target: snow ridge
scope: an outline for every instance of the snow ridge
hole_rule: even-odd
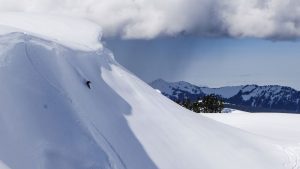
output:
[[[81,51],[68,48],[57,43],[21,33],[12,33],[0,38],[0,44],[12,44],[0,56],[7,56],[5,66],[1,67],[0,76],[1,85],[0,90],[1,94],[0,99],[1,106],[0,117],[0,158],[6,166],[12,169],[51,169],[55,168],[74,169],[100,168],[111,169],[121,168],[128,169],[180,169],[184,168],[195,169],[199,167],[217,169],[225,168],[238,169],[263,169],[267,168],[282,169],[281,164],[285,161],[279,157],[282,153],[266,140],[242,131],[189,112],[161,95],[115,62],[109,51]],[[84,84],[87,80],[91,81],[91,89]],[[214,158],[223,159],[216,163]],[[177,138],[190,138],[181,140]],[[228,152],[232,156],[227,156]],[[262,147],[265,151],[261,152]]]
[[[101,28],[96,24],[89,21],[76,18],[57,16],[56,15],[36,14],[13,12],[0,12],[0,35],[5,35],[9,33],[20,32],[38,37],[49,40],[53,42],[59,43],[70,48],[88,51],[94,51],[103,48],[102,44],[100,42],[102,34]]]

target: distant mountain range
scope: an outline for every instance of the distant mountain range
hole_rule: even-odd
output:
[[[202,87],[194,85],[184,81],[174,82],[168,82],[162,79],[158,79],[150,83],[153,88],[159,90],[162,94],[175,101],[181,101],[187,99],[189,99],[193,101],[200,98],[200,99],[206,95],[212,94],[219,95],[223,99],[226,104],[225,107],[232,108],[252,112],[279,112],[300,113],[300,92],[290,87],[274,85],[261,86],[255,85],[251,85],[231,86],[216,88]]]

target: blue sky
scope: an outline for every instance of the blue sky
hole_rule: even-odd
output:
[[[233,85],[252,84],[266,85],[271,84],[285,85],[300,89],[300,80],[299,76],[300,72],[300,42],[296,41],[274,41],[251,38],[203,38],[196,36],[182,36],[178,37],[171,37],[157,38],[150,40],[133,40],[105,39],[106,46],[113,51],[117,60],[128,69],[147,82],[160,78],[171,81],[175,81],[184,80],[199,85],[214,87]]]

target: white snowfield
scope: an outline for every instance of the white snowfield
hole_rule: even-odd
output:
[[[279,149],[281,149],[285,152],[288,163],[287,161],[284,165],[290,167],[288,168],[299,169],[300,167],[300,114],[272,113],[250,113],[236,110],[230,113],[214,114],[201,114],[205,116],[226,124],[239,128],[262,137],[265,137],[271,140],[276,140],[282,143],[277,145]]]
[[[294,142],[300,142],[300,114],[274,113],[251,113],[235,110],[230,113],[214,114],[216,113],[202,114],[202,115],[206,116],[215,120],[253,133],[259,135],[267,137],[278,140]]]
[[[95,50],[83,50],[84,43],[94,44],[94,39],[89,37],[80,40],[76,37],[72,40],[71,33],[62,31],[73,31],[72,35],[82,31],[81,38],[85,38],[83,30],[79,30],[66,24],[60,28],[55,28],[56,24],[51,25],[51,29],[60,31],[57,40],[57,34],[47,34],[47,30],[36,30],[20,23],[8,25],[6,21],[0,20],[2,33],[0,40],[0,169],[7,169],[295,169],[299,168],[299,140],[287,141],[278,140],[255,134],[224,124],[198,114],[192,113],[179,106],[163,96],[119,65],[113,58],[111,52],[104,48],[95,48]],[[38,26],[47,22],[59,22],[53,16],[44,20],[28,17]],[[86,23],[79,20],[77,24],[73,19],[74,25]],[[87,81],[91,82],[91,90],[86,85]],[[77,40],[80,42],[76,49]],[[97,46],[102,46],[99,41]]]

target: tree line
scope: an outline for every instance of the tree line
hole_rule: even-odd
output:
[[[178,104],[194,112],[199,113],[221,113],[224,107],[224,103],[222,99],[219,96],[212,94],[204,96],[202,99],[197,99],[196,101],[192,101],[188,99],[186,99],[182,101],[176,101]]]

